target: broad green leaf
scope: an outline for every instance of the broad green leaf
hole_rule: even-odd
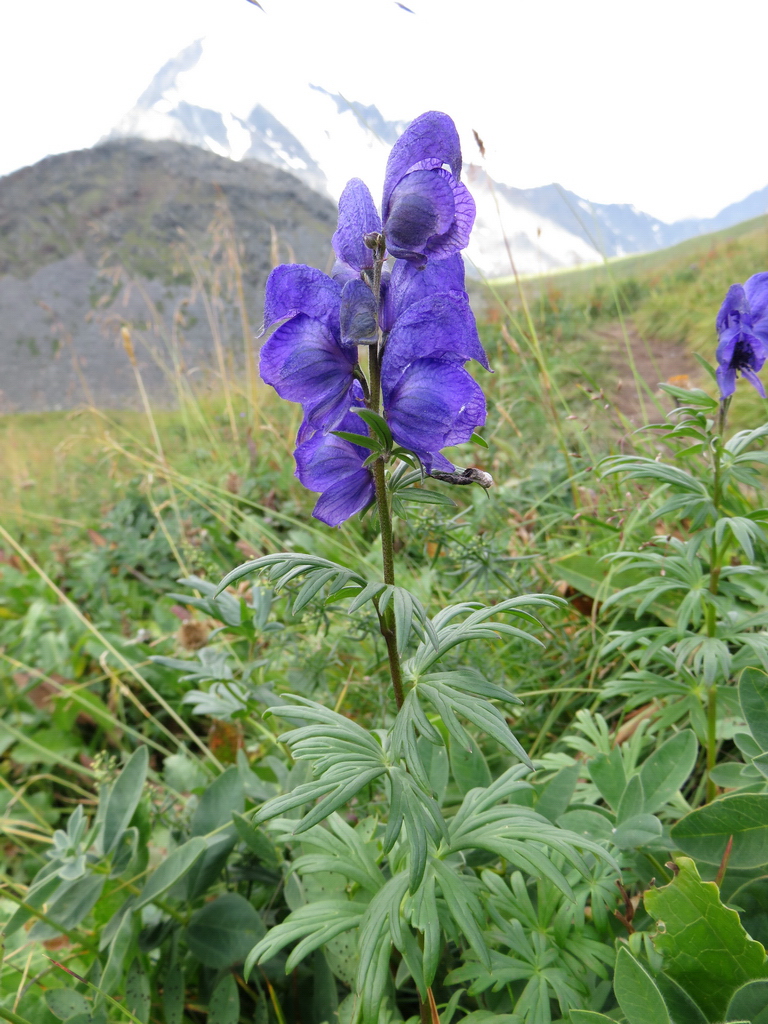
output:
[[[626,948],[621,948],[618,953],[614,978],[614,990],[620,1006],[629,1024],[670,1024],[669,1015],[659,990],[651,977]]]
[[[83,995],[73,989],[65,988],[48,990],[45,994],[45,1001],[50,1011],[60,1020],[64,1021],[76,1015],[89,1014],[91,1009],[90,1005]]]
[[[139,958],[135,958],[132,962],[127,973],[125,984],[125,1006],[143,1024],[148,1024],[151,1004],[150,988],[149,979]]]
[[[747,936],[737,912],[722,905],[716,883],[702,881],[693,861],[686,857],[677,857],[678,874],[667,886],[647,890],[644,895],[645,909],[659,923],[654,945],[664,955],[664,971],[685,990],[702,1010],[710,1021],[722,1020],[731,997],[737,988],[749,981],[768,976],[763,946]]]
[[[646,813],[652,814],[659,810],[682,786],[690,774],[695,764],[698,748],[695,735],[692,730],[686,729],[669,739],[650,755],[643,764],[640,773],[645,795],[645,803],[643,809]]]
[[[604,815],[596,811],[581,808],[577,808],[562,815],[557,820],[557,824],[562,828],[570,830],[579,835],[595,840],[608,840],[613,841],[614,835],[614,828],[610,820]]]
[[[616,746],[609,755],[599,754],[588,763],[591,778],[606,801],[614,809],[618,808],[627,783],[620,749]]]
[[[739,697],[744,716],[748,724],[753,737],[763,751],[768,751],[768,675],[764,672],[754,668],[746,668],[742,675],[739,684]]]
[[[206,966],[218,969],[229,967],[243,962],[250,951],[265,935],[265,928],[258,913],[244,897],[236,893],[227,893],[206,904],[192,916],[185,935],[191,951]]]
[[[182,1024],[185,993],[184,971],[179,964],[173,964],[166,974],[163,989],[163,1012],[166,1024]]]
[[[469,748],[457,742],[451,734],[449,742],[449,753],[452,775],[463,795],[475,788],[485,788],[490,785],[492,778],[485,758],[477,743],[471,739]]]
[[[123,832],[127,828],[139,802],[146,778],[148,763],[148,747],[140,746],[132,755],[112,786],[106,806],[102,846],[105,854],[111,853]]]
[[[617,808],[617,823],[621,823],[642,813],[645,802],[645,795],[642,781],[639,775],[633,775],[628,782]]]
[[[748,983],[737,991],[733,996],[728,1006],[726,1018],[729,1021],[736,1021],[742,1019],[753,1024],[768,1024],[768,980],[761,980]]]
[[[194,837],[173,852],[167,859],[163,861],[149,878],[136,900],[133,908],[137,910],[161,896],[176,882],[185,875],[206,850],[206,841],[201,837]]]
[[[709,864],[720,864],[730,836],[734,839],[728,866],[734,868],[752,868],[768,863],[768,794],[734,794],[715,801],[691,812],[674,825],[671,830],[671,836],[678,848],[690,856]]]
[[[231,974],[225,974],[217,984],[210,999],[208,1011],[208,1024],[237,1024],[240,1010],[240,1000],[236,981]]]
[[[707,1018],[688,993],[676,982],[661,971],[654,976],[654,980],[661,993],[671,1018],[672,1024],[708,1024]]]
[[[243,786],[237,766],[233,765],[215,780],[204,792],[192,818],[191,831],[193,836],[204,836],[231,822],[232,813],[242,813],[244,809],[244,799]]]
[[[662,835],[663,829],[660,820],[651,814],[638,814],[622,822],[614,831],[612,841],[621,849],[631,849],[651,844],[658,841]]]

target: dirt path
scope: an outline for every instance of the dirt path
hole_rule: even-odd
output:
[[[647,383],[652,394],[658,394],[658,384],[679,376],[687,377],[690,385],[695,386],[700,382],[701,370],[696,361],[683,344],[675,345],[652,338],[642,339],[632,321],[628,320],[625,324],[633,362],[638,376]],[[637,426],[642,423],[641,404],[627,350],[626,340],[620,324],[616,323],[594,331],[595,336],[600,340],[604,361],[610,368],[600,383],[606,398],[615,404],[622,414]],[[648,392],[642,388],[642,399],[650,416],[654,407]],[[686,381],[674,382],[686,387]]]

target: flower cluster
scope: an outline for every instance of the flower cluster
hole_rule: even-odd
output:
[[[717,316],[716,324],[719,340],[716,356],[718,363],[717,378],[723,400],[734,394],[737,373],[741,373],[756,389],[762,397],[766,397],[763,385],[757,375],[768,357],[768,272],[754,274],[743,284],[735,284],[731,286]]]
[[[466,441],[486,418],[483,392],[464,367],[471,358],[489,369],[464,287],[463,249],[467,245],[475,214],[474,201],[460,180],[461,152],[455,125],[447,115],[431,111],[414,120],[393,147],[386,168],[381,217],[364,182],[351,179],[340,198],[338,227],[332,239],[336,260],[331,276],[301,264],[280,265],[271,274],[266,285],[264,330],[279,324],[261,350],[260,376],[284,398],[301,404],[304,415],[295,450],[296,475],[307,488],[322,493],[312,514],[333,527],[367,506],[374,498],[374,476],[364,464],[371,453],[334,432],[360,433],[362,423],[354,408],[381,409],[395,443],[418,457],[426,473],[455,469],[440,450]],[[367,380],[359,363],[359,349],[369,351],[371,371]]]

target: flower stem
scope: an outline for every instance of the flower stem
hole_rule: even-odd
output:
[[[714,679],[709,687],[707,703],[707,779],[706,794],[707,802],[711,802],[717,794],[717,787],[711,778],[711,773],[715,766],[716,760],[717,690]],[[713,502],[717,517],[722,497],[721,461],[722,455],[722,442],[725,429],[730,398],[721,399],[716,423],[713,450],[714,477],[713,482]],[[728,544],[724,544],[719,552],[713,528],[713,534],[710,546],[710,570],[709,593],[714,596],[718,594],[722,555]],[[716,609],[714,603],[707,603],[705,615],[707,635],[711,638],[716,636]]]
[[[384,460],[380,457],[372,465],[380,530],[384,582],[389,585],[395,585],[393,525],[389,497],[387,491]],[[398,650],[396,625],[392,600],[383,613],[378,612],[380,632],[386,644],[390,673],[398,712],[403,705],[404,695],[401,664]],[[369,347],[369,396],[368,403],[373,412],[379,413],[381,405],[381,360],[383,344],[383,334],[379,325],[376,344]],[[381,276],[385,255],[383,239],[376,251],[372,279],[372,288],[376,305],[377,324],[379,321]]]

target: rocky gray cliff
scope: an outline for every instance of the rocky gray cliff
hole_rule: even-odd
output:
[[[136,349],[147,387],[155,401],[172,400],[165,369],[175,362],[187,372],[205,374],[212,363],[212,335],[209,317],[214,315],[228,358],[236,360],[242,349],[242,332],[232,265],[232,238],[237,240],[247,309],[252,324],[258,324],[264,282],[274,262],[293,260],[327,268],[336,213],[334,204],[286,172],[251,160],[236,162],[176,141],[115,140],[91,149],[59,155],[0,179],[0,412],[71,407],[91,399],[103,407],[135,404],[135,380],[120,339],[120,326],[127,321],[136,324]]]

